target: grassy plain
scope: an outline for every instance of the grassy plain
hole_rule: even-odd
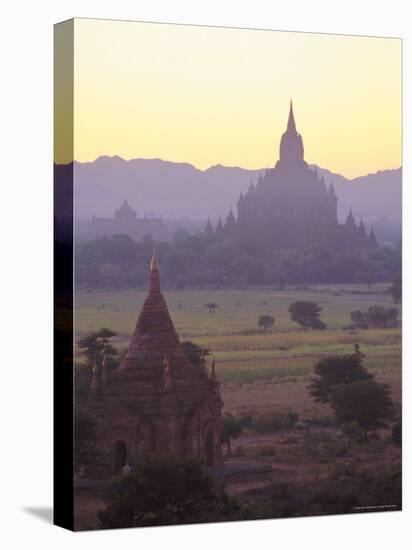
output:
[[[332,285],[282,291],[264,290],[169,291],[164,293],[176,328],[182,340],[189,339],[209,349],[215,358],[224,402],[224,411],[239,415],[260,413],[266,411],[284,414],[292,410],[299,414],[299,423],[309,422],[312,428],[261,434],[247,428],[233,444],[233,456],[225,456],[226,465],[250,460],[271,464],[271,473],[228,482],[226,490],[241,497],[253,509],[256,517],[280,517],[295,515],[329,514],[362,510],[400,509],[400,450],[391,443],[389,430],[375,435],[378,439],[366,444],[357,444],[350,450],[338,427],[324,424],[333,414],[328,408],[316,405],[308,395],[307,384],[314,365],[321,356],[352,352],[354,343],[359,343],[368,367],[379,381],[391,384],[393,397],[399,405],[401,397],[401,329],[372,329],[353,332],[341,328],[350,323],[350,312],[356,309],[365,310],[372,305],[392,306],[388,285],[377,285],[368,290],[363,286]],[[119,333],[114,342],[121,352],[125,351],[147,291],[81,292],[76,295],[75,337],[106,326]],[[327,324],[326,331],[304,332],[289,318],[288,305],[298,299],[313,300],[323,307],[322,318]],[[76,492],[76,524],[83,529],[97,528],[96,511],[105,506],[99,492]],[[266,335],[258,329],[257,320],[260,314],[272,314],[276,321],[273,330]],[[212,302],[219,306],[214,314],[204,305]],[[259,507],[265,507],[267,516],[260,516]]]
[[[350,312],[356,309],[365,310],[372,305],[379,304],[387,307],[393,304],[386,285],[375,285],[369,290],[363,285],[330,285],[298,289],[279,290],[263,289],[231,290],[192,290],[164,292],[171,315],[181,339],[188,339],[210,350],[215,358],[225,403],[225,410],[238,413],[243,411],[269,408],[283,410],[292,409],[312,416],[323,413],[309,398],[306,391],[307,380],[317,359],[325,355],[351,352],[355,343],[359,343],[362,351],[366,356],[366,365],[379,379],[392,385],[394,398],[399,401],[401,390],[401,329],[373,329],[357,331],[348,331],[341,328],[350,323]],[[146,294],[144,290],[126,290],[128,291],[83,292],[76,294],[76,308],[75,329],[77,338],[84,333],[104,327],[111,328],[118,333],[115,343],[121,351],[125,351]],[[290,318],[288,311],[289,304],[297,299],[317,301],[323,309],[321,318],[327,323],[327,330],[304,332]],[[271,314],[275,319],[273,330],[266,334],[258,329],[257,320],[260,314]],[[219,306],[215,313],[210,313],[205,305],[213,301]]]

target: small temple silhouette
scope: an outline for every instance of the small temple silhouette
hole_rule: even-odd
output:
[[[168,239],[168,234],[166,226],[161,217],[148,217],[144,214],[143,218],[138,218],[136,212],[129,204],[127,200],[124,200],[121,206],[116,210],[113,218],[104,218],[92,216],[91,233],[94,238],[105,236],[111,236],[117,234],[125,234],[136,240],[142,240],[146,235],[151,235],[153,239],[164,241]]]
[[[333,250],[346,249],[360,252],[374,248],[378,245],[373,230],[367,235],[362,219],[357,226],[351,210],[344,225],[339,223],[337,213],[337,198],[333,184],[327,186],[323,176],[309,166],[304,159],[304,148],[302,136],[297,132],[293,109],[293,105],[291,100],[286,130],[281,137],[279,151],[279,159],[274,167],[259,175],[255,185],[251,180],[249,188],[245,195],[241,194],[237,203],[237,220],[231,209],[224,225],[219,219],[216,232],[224,231],[229,237],[264,243],[279,249],[292,249],[315,246],[322,246]],[[210,232],[210,223],[205,228],[205,232]]]
[[[150,266],[149,289],[126,354],[120,366],[114,370],[109,370],[104,355],[100,367],[94,366],[89,394],[89,406],[91,411],[99,420],[98,441],[102,448],[107,450],[108,459],[102,469],[102,476],[116,475],[121,472],[124,466],[132,466],[140,456],[152,453],[195,457],[207,466],[221,465],[223,461],[220,439],[222,400],[213,359],[209,375],[203,353],[200,366],[193,365],[184,354],[161,290],[157,258],[154,253]]]

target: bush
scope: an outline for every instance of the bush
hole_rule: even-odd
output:
[[[245,415],[244,415],[239,418],[239,421],[244,428],[252,428],[253,426],[253,419],[251,415],[249,414]]]
[[[292,320],[302,326],[304,330],[312,329],[313,330],[322,330],[326,329],[326,324],[320,319],[320,315],[322,308],[315,302],[300,300],[293,303],[289,306],[289,310]]]
[[[350,314],[353,324],[358,328],[366,329],[370,327],[381,328],[395,328],[399,325],[398,318],[399,313],[397,308],[393,307],[386,308],[382,306],[375,305],[368,308],[368,310],[364,312],[357,310],[354,311]]]
[[[266,332],[271,328],[272,328],[275,322],[274,317],[270,315],[260,315],[259,319],[258,320],[258,326]]]
[[[191,364],[195,366],[200,366],[202,357],[202,353],[205,357],[211,353],[207,348],[204,349],[199,346],[191,341],[186,340],[181,342],[181,348],[183,352]]]
[[[237,519],[245,519],[245,513],[242,507],[222,489],[217,488],[212,479],[197,461],[172,457],[161,457],[154,455],[145,457],[136,465],[136,471],[127,477],[115,480],[108,495],[106,509],[97,513],[101,528],[121,528],[141,526],[167,525],[215,521],[225,521]]]
[[[253,424],[254,428],[258,433],[263,434],[267,434],[275,432],[283,431],[289,428],[290,425],[288,417],[283,413],[275,411],[266,411],[256,415],[253,419]]]

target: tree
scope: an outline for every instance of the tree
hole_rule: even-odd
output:
[[[390,395],[390,385],[378,383],[372,379],[366,379],[346,384],[340,384],[334,388],[331,398],[331,405],[334,411],[337,422],[342,425],[348,423],[357,422],[362,430],[364,435],[364,440],[368,441],[368,431],[377,428],[386,427],[384,421],[393,417],[394,405]]]
[[[329,356],[321,359],[314,365],[314,372],[315,376],[310,381],[308,387],[309,392],[316,402],[323,404],[330,403],[334,391],[337,386],[365,380],[372,379],[374,375],[369,373],[363,364],[364,356],[359,350],[357,345],[353,354]]]
[[[322,330],[326,328],[325,323],[320,318],[320,313],[322,309],[317,303],[309,301],[296,301],[290,305],[288,311],[290,312],[292,321],[293,321],[301,325],[305,331],[309,329],[318,330]]]
[[[368,308],[368,310],[363,312],[359,310],[351,311],[351,319],[354,325],[358,328],[367,328],[371,326],[377,328],[387,328],[396,327],[398,322],[397,320],[399,312],[397,308],[393,307],[387,308],[377,305],[375,305]]]
[[[243,430],[243,426],[241,422],[234,415],[227,413],[222,417],[221,434],[221,442],[227,444],[228,455],[231,455],[231,439],[235,439],[240,436]]]
[[[95,368],[99,376],[101,372],[103,359],[103,350],[106,358],[106,363],[109,369],[115,369],[118,365],[116,358],[118,353],[116,348],[110,343],[110,339],[117,335],[115,332],[107,328],[103,328],[98,331],[89,333],[79,338],[77,344],[86,358],[86,362],[76,370],[79,377],[79,384],[76,383],[76,393],[82,400],[87,394],[88,388],[85,388],[83,383],[87,380],[90,384],[93,369]]]
[[[267,332],[274,325],[275,321],[273,316],[267,315],[261,315],[258,320],[258,326],[264,330],[264,332]]]
[[[222,489],[218,489],[211,478],[197,461],[187,458],[169,457],[150,455],[142,458],[130,475],[115,481],[108,496],[106,509],[97,513],[102,528],[124,528],[142,526],[167,525],[213,521],[226,521],[230,519],[244,519],[246,515],[241,506]]]
[[[355,310],[350,313],[350,315],[352,322],[355,326],[356,328],[360,328],[367,329],[369,325],[368,326],[368,321],[367,317],[365,313],[359,310]]]
[[[92,367],[95,362],[100,365],[103,350],[105,351],[106,357],[109,361],[115,356],[117,355],[117,349],[110,343],[110,339],[117,335],[117,333],[107,328],[103,328],[98,331],[89,333],[79,338],[77,344],[84,354],[86,356],[88,364]]]
[[[209,309],[209,313],[215,313],[216,309],[220,308],[219,307],[216,303],[212,302],[209,303],[204,306]]]
[[[201,360],[202,354],[206,356],[210,354],[210,350],[202,348],[196,344],[188,340],[181,342],[181,347],[188,360],[195,366],[199,366],[201,364]]]
[[[396,280],[398,281],[394,281],[390,288],[390,292],[392,296],[394,304],[400,304],[402,301],[402,281],[400,280]]]
[[[204,254],[204,258],[206,265],[210,268],[217,268],[226,267],[238,259],[240,255],[239,247],[236,243],[228,241],[224,241],[222,242],[216,242],[211,244],[207,249]]]
[[[370,324],[375,327],[380,328],[388,328],[393,327],[397,325],[397,320],[399,312],[397,308],[393,307],[386,308],[382,306],[375,305],[370,307],[367,311],[367,318]]]
[[[101,453],[96,444],[97,422],[96,418],[88,413],[86,410],[80,407],[76,406],[75,413],[75,433],[74,456],[74,464],[76,472],[81,471],[82,468],[96,464],[97,459]]]

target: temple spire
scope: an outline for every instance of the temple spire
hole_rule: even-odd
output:
[[[152,294],[160,293],[160,280],[158,268],[158,263],[155,251],[153,251],[153,255],[151,261],[150,267],[149,288],[149,293]]]
[[[377,245],[377,240],[374,231],[373,227],[371,227],[369,238],[370,243],[374,246],[376,247]]]
[[[285,162],[302,162],[304,159],[304,152],[303,143],[301,135],[297,133],[293,109],[293,104],[291,99],[287,127],[281,138],[279,153],[279,160]]]
[[[158,262],[155,251],[153,251],[153,253],[150,266],[150,270],[152,271],[154,270],[158,270]]]
[[[358,231],[361,236],[366,238],[367,236],[365,228],[362,217],[359,226]]]
[[[293,110],[293,103],[291,98],[290,100],[290,108],[288,120],[287,129],[289,131],[296,132],[296,127]]]
[[[346,219],[346,226],[353,230],[355,230],[357,229],[354,217],[352,212],[352,208],[351,207],[348,215]]]
[[[205,233],[209,233],[209,234],[213,233],[213,229],[211,224],[210,221],[209,216],[207,219],[207,222],[205,226]]]

